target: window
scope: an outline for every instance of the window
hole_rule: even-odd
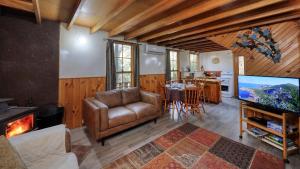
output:
[[[238,63],[239,75],[244,75],[245,73],[244,57],[245,56],[239,56],[238,59]]]
[[[132,86],[133,85],[133,81],[132,60],[133,49],[131,45],[124,44],[120,43],[114,43],[114,51],[116,70],[116,87],[119,88],[127,88]]]
[[[171,80],[178,80],[178,66],[179,68],[178,64],[179,66],[178,59],[178,55],[177,51],[170,51],[170,62],[171,76]]]
[[[198,71],[198,55],[196,54],[190,54],[190,66],[191,72],[195,72]]]

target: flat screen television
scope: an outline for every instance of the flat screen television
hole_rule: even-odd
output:
[[[244,101],[251,102],[255,105],[262,107],[266,109],[276,110],[278,112],[283,112],[283,111],[296,113],[300,116],[300,103],[299,98],[300,92],[299,94],[300,78],[289,78],[275,77],[253,76],[238,76],[238,87],[239,99]]]

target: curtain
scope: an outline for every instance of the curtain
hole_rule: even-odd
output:
[[[106,54],[106,90],[112,90],[116,88],[116,73],[115,75],[116,70],[115,65],[114,48],[114,44],[113,40],[108,39],[110,40],[107,41]]]
[[[166,81],[172,80],[171,79],[171,73],[170,58],[170,50],[168,49],[166,49],[166,72],[165,77]]]
[[[135,44],[137,45],[134,45],[134,57],[133,55],[134,61],[134,86],[139,87],[140,87],[140,82],[139,78],[140,72],[140,57],[139,48],[139,44]]]

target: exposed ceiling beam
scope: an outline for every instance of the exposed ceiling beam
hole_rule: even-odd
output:
[[[191,48],[226,48],[224,47],[216,44],[214,45],[198,45],[190,46],[186,46],[184,47]]]
[[[296,13],[290,13],[290,14],[273,17],[270,19],[264,19],[251,24],[247,24],[242,26],[237,26],[225,29],[217,30],[212,32],[208,32],[203,34],[199,34],[182,38],[177,39],[163,42],[158,44],[161,45],[169,45],[173,44],[182,43],[197,39],[204,38],[211,36],[237,31],[247,29],[258,26],[263,26],[286,21],[300,18],[300,13],[298,12]]]
[[[162,0],[150,7],[146,10],[136,15],[120,25],[113,29],[109,32],[109,36],[113,36],[118,35],[121,33],[125,32],[125,31],[130,29],[142,22],[158,14],[174,7],[180,3],[186,1],[184,0],[171,0],[173,1],[167,0]]]
[[[277,3],[284,1],[285,0],[261,0],[247,5],[223,12],[198,20],[169,29],[156,33],[152,34],[149,36],[144,37],[138,40],[143,41],[145,41],[162,36],[174,33],[181,31],[199,26],[206,24],[222,19],[243,13],[253,10],[271,5]]]
[[[121,1],[121,4],[116,5],[118,6],[117,9],[114,9],[110,12],[109,13],[104,20],[99,21],[98,23],[91,28],[91,32],[94,33],[100,29],[107,23],[112,19],[118,15],[127,8],[134,2],[136,1],[134,0],[125,0]]]
[[[205,38],[201,39],[197,39],[186,42],[181,43],[177,43],[169,45],[166,45],[171,47],[185,45],[189,44],[198,43],[210,41],[211,40],[209,40]]]
[[[23,10],[29,12],[34,12],[33,4],[31,2],[19,0],[0,0],[0,5],[12,8]]]
[[[161,19],[157,21],[147,25],[141,28],[131,32],[125,35],[126,40],[127,39],[132,39],[144,34],[160,28],[166,26],[171,25],[177,22],[200,14],[208,11],[225,5],[231,3],[236,0],[224,0],[220,1],[212,0],[207,0],[203,2],[196,4],[193,6],[187,9],[181,11],[177,13]]]
[[[78,17],[81,9],[86,1],[87,0],[77,0],[76,3],[75,8],[74,6],[72,17],[71,15],[70,21],[67,27],[68,30],[70,30],[73,25]]]
[[[39,4],[39,0],[32,0],[33,5],[34,9],[34,11],[37,23],[40,24],[41,24],[42,20],[40,10]]]
[[[217,48],[206,49],[204,48],[186,48],[186,50],[196,50],[200,52],[204,52],[219,51],[227,50],[229,49]]]
[[[174,39],[191,35],[205,32],[230,26],[247,22],[251,21],[268,17],[284,13],[293,11],[298,10],[300,9],[300,4],[295,5],[289,6],[283,8],[275,9],[270,11],[264,12],[262,12],[256,15],[251,15],[244,18],[238,19],[215,25],[207,27],[198,30],[183,32],[185,33],[177,33],[172,36],[172,35],[169,36],[165,38],[161,38],[153,41],[152,42],[156,43],[160,42]]]
[[[217,44],[211,41],[207,41],[205,42],[199,42],[187,44],[183,44],[174,46],[175,47],[186,46],[199,45],[210,45]]]
[[[205,48],[209,49],[214,48],[223,48],[228,49],[226,47],[216,44],[214,45],[201,45],[187,46],[183,46],[186,48]]]

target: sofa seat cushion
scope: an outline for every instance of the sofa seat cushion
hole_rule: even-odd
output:
[[[122,106],[122,95],[120,90],[109,90],[111,91],[97,92],[95,98],[106,105],[110,108],[120,106]]]
[[[137,118],[139,119],[149,116],[155,115],[159,110],[157,110],[157,109],[154,105],[142,102],[137,102],[135,103],[134,103],[126,105],[127,108],[133,111],[137,114]]]
[[[136,87],[132,87],[132,88],[123,89],[122,92],[122,101],[123,105],[126,105],[132,103],[139,102],[141,100],[140,93],[140,89]]]
[[[77,159],[74,153],[65,153],[67,154],[51,155],[46,158],[40,159],[40,160],[35,162],[30,166],[27,167],[30,169],[77,169],[79,168],[78,165]]]
[[[109,128],[111,128],[124,124],[132,122],[136,120],[137,119],[136,114],[136,113],[129,109],[125,107],[120,107],[122,106],[118,107],[112,108],[108,110]]]

